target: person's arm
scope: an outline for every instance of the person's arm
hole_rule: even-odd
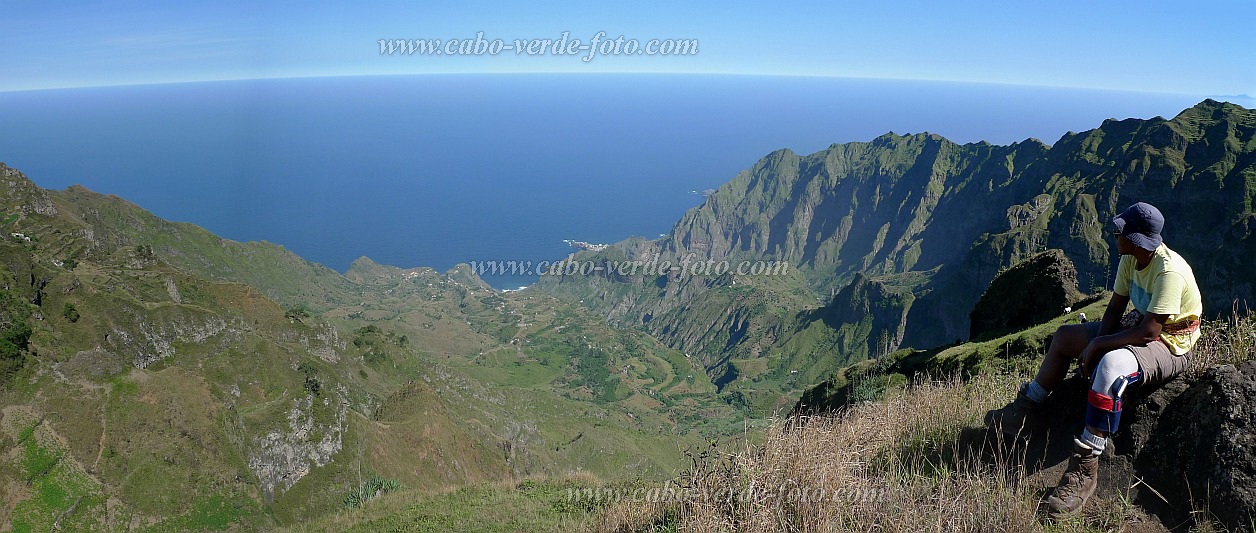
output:
[[[1128,295],[1124,295],[1114,292],[1101,320],[1101,324],[1099,336],[1108,335],[1117,332],[1120,328],[1120,321],[1126,311],[1130,298]]]
[[[1083,376],[1089,378],[1091,368],[1102,356],[1110,351],[1129,345],[1145,345],[1158,340],[1162,329],[1170,315],[1149,313],[1145,315],[1140,323],[1128,329],[1105,335],[1101,335],[1108,328],[1109,315],[1114,313],[1114,304],[1120,295],[1114,294],[1113,299],[1106,310],[1100,336],[1093,339],[1082,352],[1080,359]],[[1112,329],[1119,329],[1119,322],[1120,314],[1124,309],[1123,303],[1119,311],[1115,311],[1117,326]],[[1129,297],[1124,297],[1127,303]]]

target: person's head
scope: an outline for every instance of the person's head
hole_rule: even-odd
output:
[[[1118,241],[1118,250],[1122,255],[1134,253],[1134,248],[1150,251],[1156,250],[1163,241],[1161,234],[1165,220],[1157,208],[1144,202],[1139,202],[1132,205],[1119,215],[1113,219],[1114,231]]]

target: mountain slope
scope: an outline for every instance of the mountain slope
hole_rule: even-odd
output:
[[[159,530],[244,528],[267,529],[337,510],[369,479],[385,479],[416,491],[438,491],[473,483],[586,471],[603,478],[658,478],[679,467],[684,446],[734,429],[725,420],[732,409],[710,396],[715,386],[681,354],[638,332],[616,330],[578,308],[542,295],[501,294],[486,286],[464,266],[443,274],[424,268],[404,270],[359,260],[345,276],[302,259],[275,245],[226,241],[194,226],[166,222],[128,202],[75,187],[64,191],[43,191],[18,171],[0,165],[0,219],[7,237],[0,241],[0,464],[0,521],[31,529],[109,530],[148,527]]]
[[[885,135],[867,143],[847,143],[803,157],[784,149],[768,155],[685,214],[668,235],[656,241],[630,240],[594,254],[577,254],[576,260],[661,260],[687,264],[709,261],[778,261],[792,266],[790,275],[750,282],[750,277],[688,270],[667,277],[592,275],[543,275],[538,289],[578,300],[619,324],[640,325],[671,346],[694,352],[717,380],[726,375],[729,358],[761,356],[798,342],[793,335],[816,336],[815,327],[867,336],[835,347],[838,364],[870,355],[866,348],[888,338],[888,352],[901,346],[932,347],[968,337],[968,312],[996,273],[1046,249],[1061,249],[1074,262],[1082,291],[1095,293],[1109,283],[1116,258],[1109,247],[1108,220],[1133,201],[1150,201],[1167,214],[1166,242],[1194,264],[1211,314],[1228,309],[1234,299],[1249,300],[1256,273],[1245,266],[1254,249],[1251,231],[1256,182],[1256,113],[1235,105],[1207,100],[1173,118],[1109,120],[1092,131],[1066,134],[1051,147],[1033,139],[1007,146],[952,143],[935,135]],[[861,318],[815,326],[816,312],[858,276],[875,281],[889,291],[842,293],[880,300],[835,303],[856,308],[899,306],[905,317],[900,328],[891,320],[876,328],[859,328]],[[736,344],[712,336],[701,342],[673,335],[677,331],[728,331],[737,325],[727,317],[747,316],[766,306],[769,316],[790,317],[789,323],[751,323]],[[734,301],[713,297],[733,282],[759,288],[754,296]],[[814,361],[795,360],[788,349],[784,359],[770,364],[801,370]],[[770,386],[787,393],[796,388],[778,378]],[[655,321],[670,313],[677,318],[660,326]],[[733,380],[725,386],[763,387]]]
[[[55,522],[71,530],[112,529],[160,522],[165,528],[205,528],[218,523],[257,526],[335,507],[359,468],[371,405],[394,395],[394,378],[368,375],[355,350],[333,325],[313,318],[297,319],[251,285],[205,279],[165,261],[166,256],[195,260],[196,244],[213,241],[229,253],[244,252],[235,266],[263,265],[267,248],[225,243],[192,226],[168,224],[124,202],[75,189],[59,195],[38,189],[18,172],[5,168],[0,198],[10,239],[0,246],[7,301],[19,300],[26,313],[6,313],[5,324],[25,323],[32,331],[20,365],[0,383],[4,461],[0,462],[0,482],[18,489],[7,498],[0,512],[14,526],[43,528]],[[489,448],[478,445],[444,446],[445,454],[434,462],[409,461],[383,472],[415,486],[439,486],[444,480],[411,467],[423,463],[458,480],[496,479],[507,471],[504,461]],[[445,427],[448,440],[476,441],[447,415],[438,411],[427,423]],[[170,238],[154,247],[146,238]],[[368,459],[366,469],[388,466]]]

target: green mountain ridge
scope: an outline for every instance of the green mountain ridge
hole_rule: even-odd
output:
[[[1107,221],[1130,203],[1147,200],[1167,215],[1166,241],[1195,265],[1210,314],[1229,310],[1235,300],[1250,301],[1256,275],[1242,259],[1252,255],[1252,201],[1256,194],[1256,113],[1233,104],[1206,100],[1172,118],[1108,120],[1096,129],[1064,135],[1051,147],[1033,139],[1003,147],[982,143],[959,145],[933,134],[884,135],[869,142],[838,144],[805,157],[784,149],[773,152],[720,188],[701,205],[688,211],[667,235],[656,241],[629,240],[599,252],[577,254],[576,259],[703,261],[780,261],[793,267],[786,276],[690,275],[621,279],[608,275],[542,276],[537,289],[576,300],[619,325],[641,327],[667,344],[698,356],[723,389],[752,391],[765,397],[758,407],[777,406],[800,390],[789,376],[830,372],[846,363],[909,346],[928,348],[968,338],[969,312],[994,275],[1037,253],[1057,248],[1074,261],[1081,290],[1093,294],[1108,284],[1116,259],[1108,241]],[[817,310],[827,306],[880,309],[881,318],[869,328],[862,317],[817,325]],[[741,360],[743,368],[764,357],[773,375],[739,372],[730,380],[730,362]],[[839,290],[863,279],[875,281],[884,290],[843,293]],[[734,282],[749,291],[729,299]],[[822,361],[812,357],[810,347],[827,353]],[[870,301],[840,302],[838,294]]]

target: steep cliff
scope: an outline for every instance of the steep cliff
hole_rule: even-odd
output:
[[[1117,257],[1110,245],[1109,219],[1129,204],[1146,200],[1166,213],[1165,241],[1194,265],[1210,313],[1229,309],[1234,299],[1249,300],[1256,272],[1244,265],[1256,245],[1251,237],[1256,189],[1256,111],[1208,99],[1172,118],[1109,120],[1094,130],[1063,135],[1052,147],[1033,139],[1003,147],[980,143],[958,145],[933,134],[885,135],[869,142],[840,144],[804,157],[785,149],[771,153],[718,189],[702,205],[688,211],[667,235],[655,241],[629,240],[596,254],[577,254],[577,258],[661,259],[676,262],[728,261],[777,261],[789,264],[797,274],[758,284],[736,275],[737,283],[760,287],[755,298],[721,302],[723,313],[683,313],[668,324],[667,332],[727,330],[727,316],[745,316],[739,309],[778,301],[775,314],[822,322],[831,330],[856,330],[861,317],[838,323],[815,311],[840,294],[868,300],[851,302],[853,307],[879,306],[883,293],[838,292],[862,276],[892,288],[896,298],[911,295],[904,323],[890,335],[896,345],[930,347],[969,337],[971,325],[967,314],[997,273],[1047,249],[1060,249],[1075,266],[1080,291],[1092,293],[1109,286]],[[747,353],[737,345],[678,338],[648,325],[650,319],[693,308],[729,282],[701,273],[655,279],[602,276],[543,276],[538,286],[547,292],[583,300],[585,305],[621,324],[643,324],[665,342],[701,352],[714,375],[720,362]],[[868,338],[834,347],[839,362],[862,358],[878,339]],[[789,332],[807,328],[777,328],[772,347],[780,348],[791,342]],[[756,353],[771,353],[758,337]]]

